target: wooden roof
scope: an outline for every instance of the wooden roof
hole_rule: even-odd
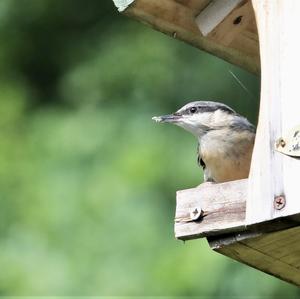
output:
[[[220,1],[202,0],[114,0],[115,4],[124,14],[139,20],[149,25],[155,29],[165,33],[173,37],[184,41],[198,48],[213,54],[229,62],[242,67],[254,73],[260,73],[259,46],[257,29],[252,5],[250,0],[224,0]]]

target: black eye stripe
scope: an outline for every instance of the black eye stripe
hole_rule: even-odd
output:
[[[200,113],[207,112],[215,112],[216,110],[220,110],[228,113],[229,114],[233,114],[235,113],[232,109],[228,108],[225,106],[194,106],[187,109],[182,113],[187,114],[192,114],[198,112],[202,112]]]

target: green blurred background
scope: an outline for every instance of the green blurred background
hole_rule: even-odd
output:
[[[0,295],[126,295],[212,296],[218,298],[237,296],[296,296],[297,288],[210,251],[205,240],[196,240],[185,243],[175,240],[173,231],[176,190],[193,187],[201,182],[202,174],[196,163],[196,140],[178,127],[158,125],[151,121],[151,116],[172,112],[192,99],[212,99],[227,103],[256,123],[259,89],[259,78],[189,46],[118,14],[110,0],[0,0],[0,66],[1,72],[0,115],[1,137],[0,148],[1,198],[0,223]],[[248,87],[246,92],[231,75],[230,70]]]

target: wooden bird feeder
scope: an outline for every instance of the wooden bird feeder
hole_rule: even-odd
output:
[[[175,222],[175,234],[178,239],[186,240],[206,237],[212,249],[225,255],[296,285],[300,287],[300,191],[300,159],[300,102],[298,98],[300,61],[300,41],[297,37],[300,26],[300,0],[138,0],[114,0],[116,5],[124,14],[137,19],[175,38],[179,39],[254,73],[261,73],[261,93],[259,119],[249,178],[220,184],[205,183],[195,188],[177,192],[177,204]]]

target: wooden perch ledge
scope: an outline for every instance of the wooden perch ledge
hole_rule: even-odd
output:
[[[245,226],[246,196],[247,196],[247,180],[241,180],[232,182],[219,184],[209,183],[202,184],[196,188],[180,191],[177,192],[177,203],[175,221],[175,234],[176,238],[184,240],[202,237],[206,237],[207,235],[222,234],[234,231],[243,230]]]
[[[232,232],[239,232],[240,237],[242,232],[247,232],[243,236],[245,238],[257,236],[256,232],[266,233],[300,225],[300,218],[299,214],[293,214],[288,217],[278,217],[261,222],[248,223],[246,217],[246,204],[247,200],[249,183],[248,179],[234,181],[219,184],[211,183],[204,183],[195,188],[185,190],[177,191],[177,202],[175,218],[175,237],[182,240],[189,240],[203,237],[220,236],[227,235]]]
[[[220,253],[296,285],[300,286],[300,228],[299,216],[281,217],[260,223],[255,223],[251,225],[247,224],[246,219],[246,203],[248,187],[248,179],[219,184],[205,183],[195,188],[177,192],[177,203],[175,219],[175,235],[178,239],[185,240],[193,239],[201,237],[207,237],[210,247],[214,250]]]
[[[300,216],[297,214],[286,217],[280,217],[257,223],[247,223],[246,218],[246,202],[248,191],[248,179],[234,181],[219,184],[209,183],[204,183],[195,188],[183,190],[177,192],[177,202],[175,220],[175,237],[182,240],[187,240],[205,237],[217,237],[228,236],[231,232],[238,233],[239,238],[243,239],[256,237],[264,233],[274,232],[280,230],[300,225]],[[228,244],[227,238],[225,244]]]

